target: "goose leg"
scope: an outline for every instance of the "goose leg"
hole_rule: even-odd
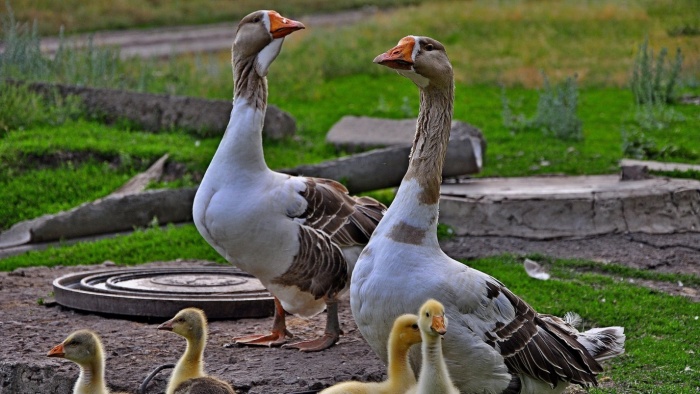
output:
[[[277,347],[287,342],[287,338],[292,338],[293,336],[286,328],[286,322],[285,315],[286,313],[277,297],[274,297],[275,309],[273,327],[271,333],[267,335],[260,335],[258,334],[234,338],[234,342],[237,344],[252,346],[258,346]]]
[[[326,299],[327,313],[327,318],[325,332],[321,337],[314,340],[299,342],[285,345],[282,347],[297,349],[304,352],[312,352],[321,351],[329,348],[337,342],[342,333],[339,322],[338,313],[338,300],[335,298]]]

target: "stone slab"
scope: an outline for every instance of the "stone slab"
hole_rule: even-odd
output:
[[[414,138],[416,127],[416,119],[387,119],[359,116],[345,116],[332,126],[326,137],[326,141],[334,146],[352,151],[379,147],[411,145]],[[479,129],[464,122],[458,121],[452,121],[451,138],[469,137],[478,139],[482,145],[482,153],[487,148],[483,135]]]
[[[474,179],[454,184],[444,184],[441,189],[440,222],[452,226],[457,235],[495,235],[542,239],[590,236],[611,233],[636,232],[659,234],[681,232],[700,232],[700,181],[685,179],[657,178],[622,182],[616,174],[599,176]]]
[[[700,172],[700,165],[687,164],[681,163],[673,163],[644,160],[624,159],[620,161],[620,165],[622,168],[629,167],[635,167],[639,166],[644,167],[651,171],[665,171],[669,172],[674,171],[693,171]]]

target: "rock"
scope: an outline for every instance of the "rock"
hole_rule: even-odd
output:
[[[648,179],[652,176],[649,175],[648,167],[641,165],[634,165],[632,166],[623,166],[621,169],[621,181],[635,181],[644,179]]]

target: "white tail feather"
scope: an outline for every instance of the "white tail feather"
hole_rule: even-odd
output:
[[[625,336],[623,327],[606,327],[604,328],[594,328],[581,333],[577,337],[578,342],[582,344],[597,361],[602,361],[619,355],[624,353],[624,348]]]

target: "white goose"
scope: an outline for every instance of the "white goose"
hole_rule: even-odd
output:
[[[438,211],[441,176],[452,118],[454,82],[452,68],[442,44],[428,37],[407,36],[398,45],[374,59],[376,63],[392,68],[413,81],[420,89],[420,111],[408,170],[394,200],[357,262],[351,284],[351,304],[353,315],[362,334],[376,353],[386,362],[386,344],[392,319],[401,314],[416,311],[426,299],[432,298],[442,302],[452,325],[445,337],[444,356],[454,383],[462,393],[561,393],[570,382],[586,387],[597,384],[595,376],[603,370],[597,361],[622,353],[625,339],[622,327],[611,327],[579,333],[560,319],[538,313],[496,279],[450,258],[440,248],[437,237]]]
[[[262,130],[267,101],[266,72],[280,51],[285,36],[304,27],[301,23],[283,17],[273,11],[257,11],[243,18],[238,25],[232,49],[232,62],[235,85],[234,102],[230,120],[223,138],[197,191],[193,208],[194,223],[205,240],[231,263],[258,278],[275,297],[276,309],[272,332],[268,335],[254,335],[236,339],[239,344],[277,346],[283,344],[291,334],[286,330],[285,311],[305,316],[313,316],[327,308],[328,313],[325,334],[316,340],[294,344],[290,346],[305,351],[318,351],[332,346],[338,339],[341,332],[337,312],[337,296],[347,289],[354,263],[381,217],[385,207],[371,198],[349,196],[345,187],[332,180],[291,176],[271,171],[265,163],[262,142]]]
[[[47,354],[48,357],[53,357],[64,358],[74,362],[80,367],[80,374],[74,386],[73,394],[110,394],[111,392],[107,387],[105,381],[105,361],[103,345],[98,335],[92,331],[88,330],[79,330],[72,333],[61,343],[53,347]],[[129,394],[125,392],[113,393],[116,394]]]

